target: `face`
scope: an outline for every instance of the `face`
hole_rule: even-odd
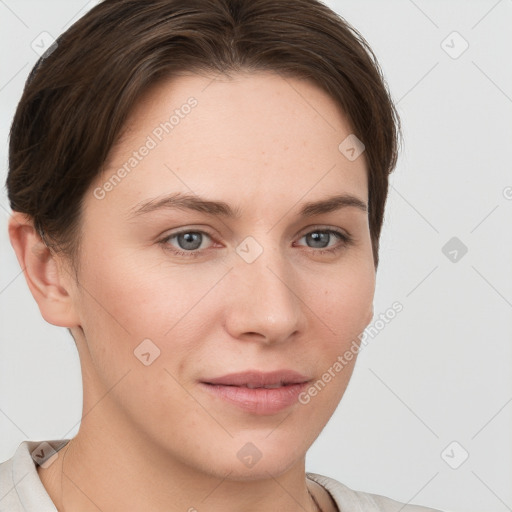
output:
[[[85,409],[94,405],[110,390],[100,406],[83,419],[82,428],[105,421],[105,429],[131,439],[140,446],[202,472],[239,479],[251,479],[279,473],[299,463],[336,408],[348,384],[356,358],[340,360],[371,320],[375,275],[367,212],[356,203],[368,204],[367,172],[364,154],[354,160],[347,159],[337,147],[352,131],[334,101],[313,83],[263,72],[216,78],[187,74],[155,86],[142,98],[128,120],[123,136],[110,155],[106,167],[85,196],[79,281],[72,298],[82,328],[74,327],[83,368]],[[247,375],[233,382],[226,375],[243,372],[283,372],[296,372],[249,382]],[[345,207],[305,209],[306,205],[345,195]],[[286,384],[276,389],[249,389],[241,385],[277,384]],[[196,200],[196,208],[186,208],[186,195]],[[171,197],[182,199],[181,206],[172,206]],[[158,202],[167,199],[166,206],[156,207]],[[226,385],[212,386],[214,379]]]

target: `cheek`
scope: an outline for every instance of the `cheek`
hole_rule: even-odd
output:
[[[157,337],[161,336],[170,329],[175,321],[186,313],[187,304],[194,296],[194,290],[198,286],[179,270],[166,269],[162,264],[148,265],[147,259],[119,252],[109,257],[103,257],[84,270],[84,283],[86,283],[88,293],[86,299],[94,315],[98,314],[100,318],[92,319],[107,324],[108,328],[121,332],[133,339]]]
[[[371,320],[373,313],[373,303],[375,288],[375,274],[372,267],[366,266],[348,266],[345,268],[341,268],[336,275],[331,274],[331,278],[324,281],[324,285],[320,287],[315,287],[310,284],[306,285],[304,295],[307,299],[306,303],[318,316],[326,329],[327,337],[331,342],[334,349],[341,349],[359,336]]]
[[[201,334],[208,325],[207,311],[208,300],[201,300],[222,276],[224,269],[210,269],[201,274],[193,270],[193,266],[171,267],[161,260],[155,264],[148,264],[147,259],[131,254],[105,254],[100,258],[88,260],[88,266],[84,266],[80,281],[83,285],[81,311],[82,323],[93,362],[100,373],[108,377],[111,383],[129,368],[149,368],[169,360],[169,351],[173,361],[177,364],[191,351],[190,341],[196,340],[196,344],[203,338]],[[151,366],[145,366],[137,357],[142,342],[147,349],[143,353],[150,352]]]
[[[143,340],[155,338],[158,330],[154,329],[154,323],[159,316],[155,314],[153,306],[159,295],[159,289],[154,289],[154,293],[150,294],[148,289],[139,285],[144,281],[142,270],[136,271],[116,255],[104,253],[99,257],[87,259],[87,266],[83,266],[80,281],[82,285],[80,306],[82,325],[87,341],[87,348],[97,373],[111,385],[127,371],[143,365],[133,352]]]
[[[193,303],[197,302],[194,291],[182,292],[182,287],[187,284],[179,282],[179,273],[175,271],[176,279],[162,279],[161,270],[134,265],[134,261],[123,264],[122,259],[111,258],[93,266],[94,272],[85,269],[80,280],[83,284],[82,291],[82,324],[87,341],[87,355],[82,358],[90,366],[90,388],[102,395],[109,389],[108,397],[142,427],[148,416],[155,420],[153,429],[158,430],[169,425],[172,417],[179,418],[176,423],[191,421],[180,416],[177,411],[194,408],[194,403],[179,383],[181,362],[190,357],[191,349],[186,340],[200,338],[197,325],[185,315]]]
[[[375,277],[372,271],[362,267],[358,270],[354,267],[352,272],[340,272],[340,276],[330,280],[328,284],[315,293],[311,291],[307,296],[311,310],[318,312],[319,321],[315,319],[315,324],[324,335],[317,338],[318,346],[315,350],[318,363],[316,380],[304,393],[300,402],[314,415],[327,421],[338,405],[344,394],[355,367],[361,341],[359,337],[373,317],[373,302],[375,287]]]

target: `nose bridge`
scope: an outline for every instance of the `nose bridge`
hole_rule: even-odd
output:
[[[271,233],[247,237],[242,241],[236,249],[238,256],[236,260],[233,285],[232,308],[230,317],[231,327],[236,331],[233,335],[241,335],[245,333],[259,333],[270,341],[286,338],[299,328],[299,324],[301,317],[301,302],[297,296],[296,286],[293,280],[293,267],[287,259],[287,255],[281,249],[278,242],[274,241]]]

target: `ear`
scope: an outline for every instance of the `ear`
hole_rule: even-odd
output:
[[[19,212],[13,212],[9,220],[8,229],[10,240],[31,292],[38,305],[41,314],[46,321],[56,326],[73,327],[80,324],[73,300],[73,292],[76,288],[73,277],[58,258],[48,248],[34,227],[32,219],[28,216]]]

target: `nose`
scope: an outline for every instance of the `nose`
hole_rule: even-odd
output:
[[[296,271],[284,253],[278,248],[265,249],[252,263],[242,257],[235,257],[235,267],[229,274],[229,282],[225,284],[229,290],[227,307],[224,311],[226,328],[232,337],[238,339],[253,340],[268,344],[284,342],[305,329],[307,319],[304,309],[304,299],[301,295],[300,283]]]

